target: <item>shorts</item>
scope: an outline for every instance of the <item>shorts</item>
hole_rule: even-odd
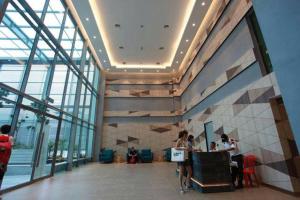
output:
[[[190,166],[190,161],[191,160],[187,159],[186,160],[182,162],[178,162],[178,166]]]
[[[4,166],[1,170],[0,168],[0,180],[3,180],[7,167],[8,166]]]

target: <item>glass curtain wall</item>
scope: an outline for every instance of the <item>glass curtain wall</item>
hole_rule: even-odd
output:
[[[9,188],[24,183],[29,183],[36,179],[53,175],[56,171],[65,170],[68,165],[78,165],[78,163],[84,163],[92,158],[93,146],[95,131],[96,107],[99,96],[98,86],[101,73],[77,26],[64,2],[59,0],[10,0],[0,25],[0,126],[7,124],[12,126],[11,134],[14,138],[14,145],[6,174],[1,189]]]

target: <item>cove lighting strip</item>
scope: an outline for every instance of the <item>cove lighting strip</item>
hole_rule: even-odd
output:
[[[98,9],[97,0],[89,0],[89,3],[91,8],[94,15],[97,26],[102,38],[111,66],[115,66],[117,68],[124,68],[131,69],[129,68],[148,69],[166,69],[167,67],[171,67],[172,63],[173,60],[175,56],[181,40],[182,38],[190,17],[191,15],[196,2],[196,0],[190,0],[188,1],[188,5],[183,19],[180,27],[181,27],[180,31],[179,31],[177,39],[174,43],[173,50],[170,57],[168,61],[162,64],[158,65],[149,64],[137,65],[125,65],[116,61],[112,53],[111,49],[109,45],[108,37],[104,27],[103,20],[103,16],[101,16]]]

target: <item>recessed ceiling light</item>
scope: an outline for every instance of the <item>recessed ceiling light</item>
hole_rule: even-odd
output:
[[[94,39],[96,39],[96,36],[93,36]]]
[[[187,40],[186,38],[186,42],[189,42],[188,38]]]
[[[89,18],[87,17],[84,19],[87,21],[89,21]]]
[[[191,25],[194,27],[197,25],[194,23]]]
[[[165,26],[164,24],[164,28],[169,28],[169,25],[166,24]]]
[[[180,54],[183,54],[183,51],[181,51]]]
[[[116,29],[117,28],[120,28],[120,24],[115,24]]]
[[[176,61],[176,65],[177,64],[180,62]]]
[[[205,2],[201,2],[203,3],[200,5],[205,6]]]

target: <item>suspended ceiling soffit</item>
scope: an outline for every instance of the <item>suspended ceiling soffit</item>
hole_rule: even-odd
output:
[[[93,47],[101,63],[104,70],[109,74],[121,75],[126,74],[132,74],[135,76],[146,75],[150,77],[174,77],[185,55],[193,40],[208,9],[211,4],[211,0],[188,0],[184,1],[180,0],[85,0],[70,0],[74,7]],[[99,32],[99,12],[101,12],[100,18],[103,25]],[[154,64],[151,69],[146,63],[150,63]],[[104,32],[110,35],[104,38]],[[175,40],[182,34],[179,41]],[[98,18],[93,16],[98,12]],[[179,43],[176,49],[176,42]],[[95,5],[91,10],[91,5]],[[133,69],[130,63],[134,65]],[[165,25],[169,26],[166,29]]]

